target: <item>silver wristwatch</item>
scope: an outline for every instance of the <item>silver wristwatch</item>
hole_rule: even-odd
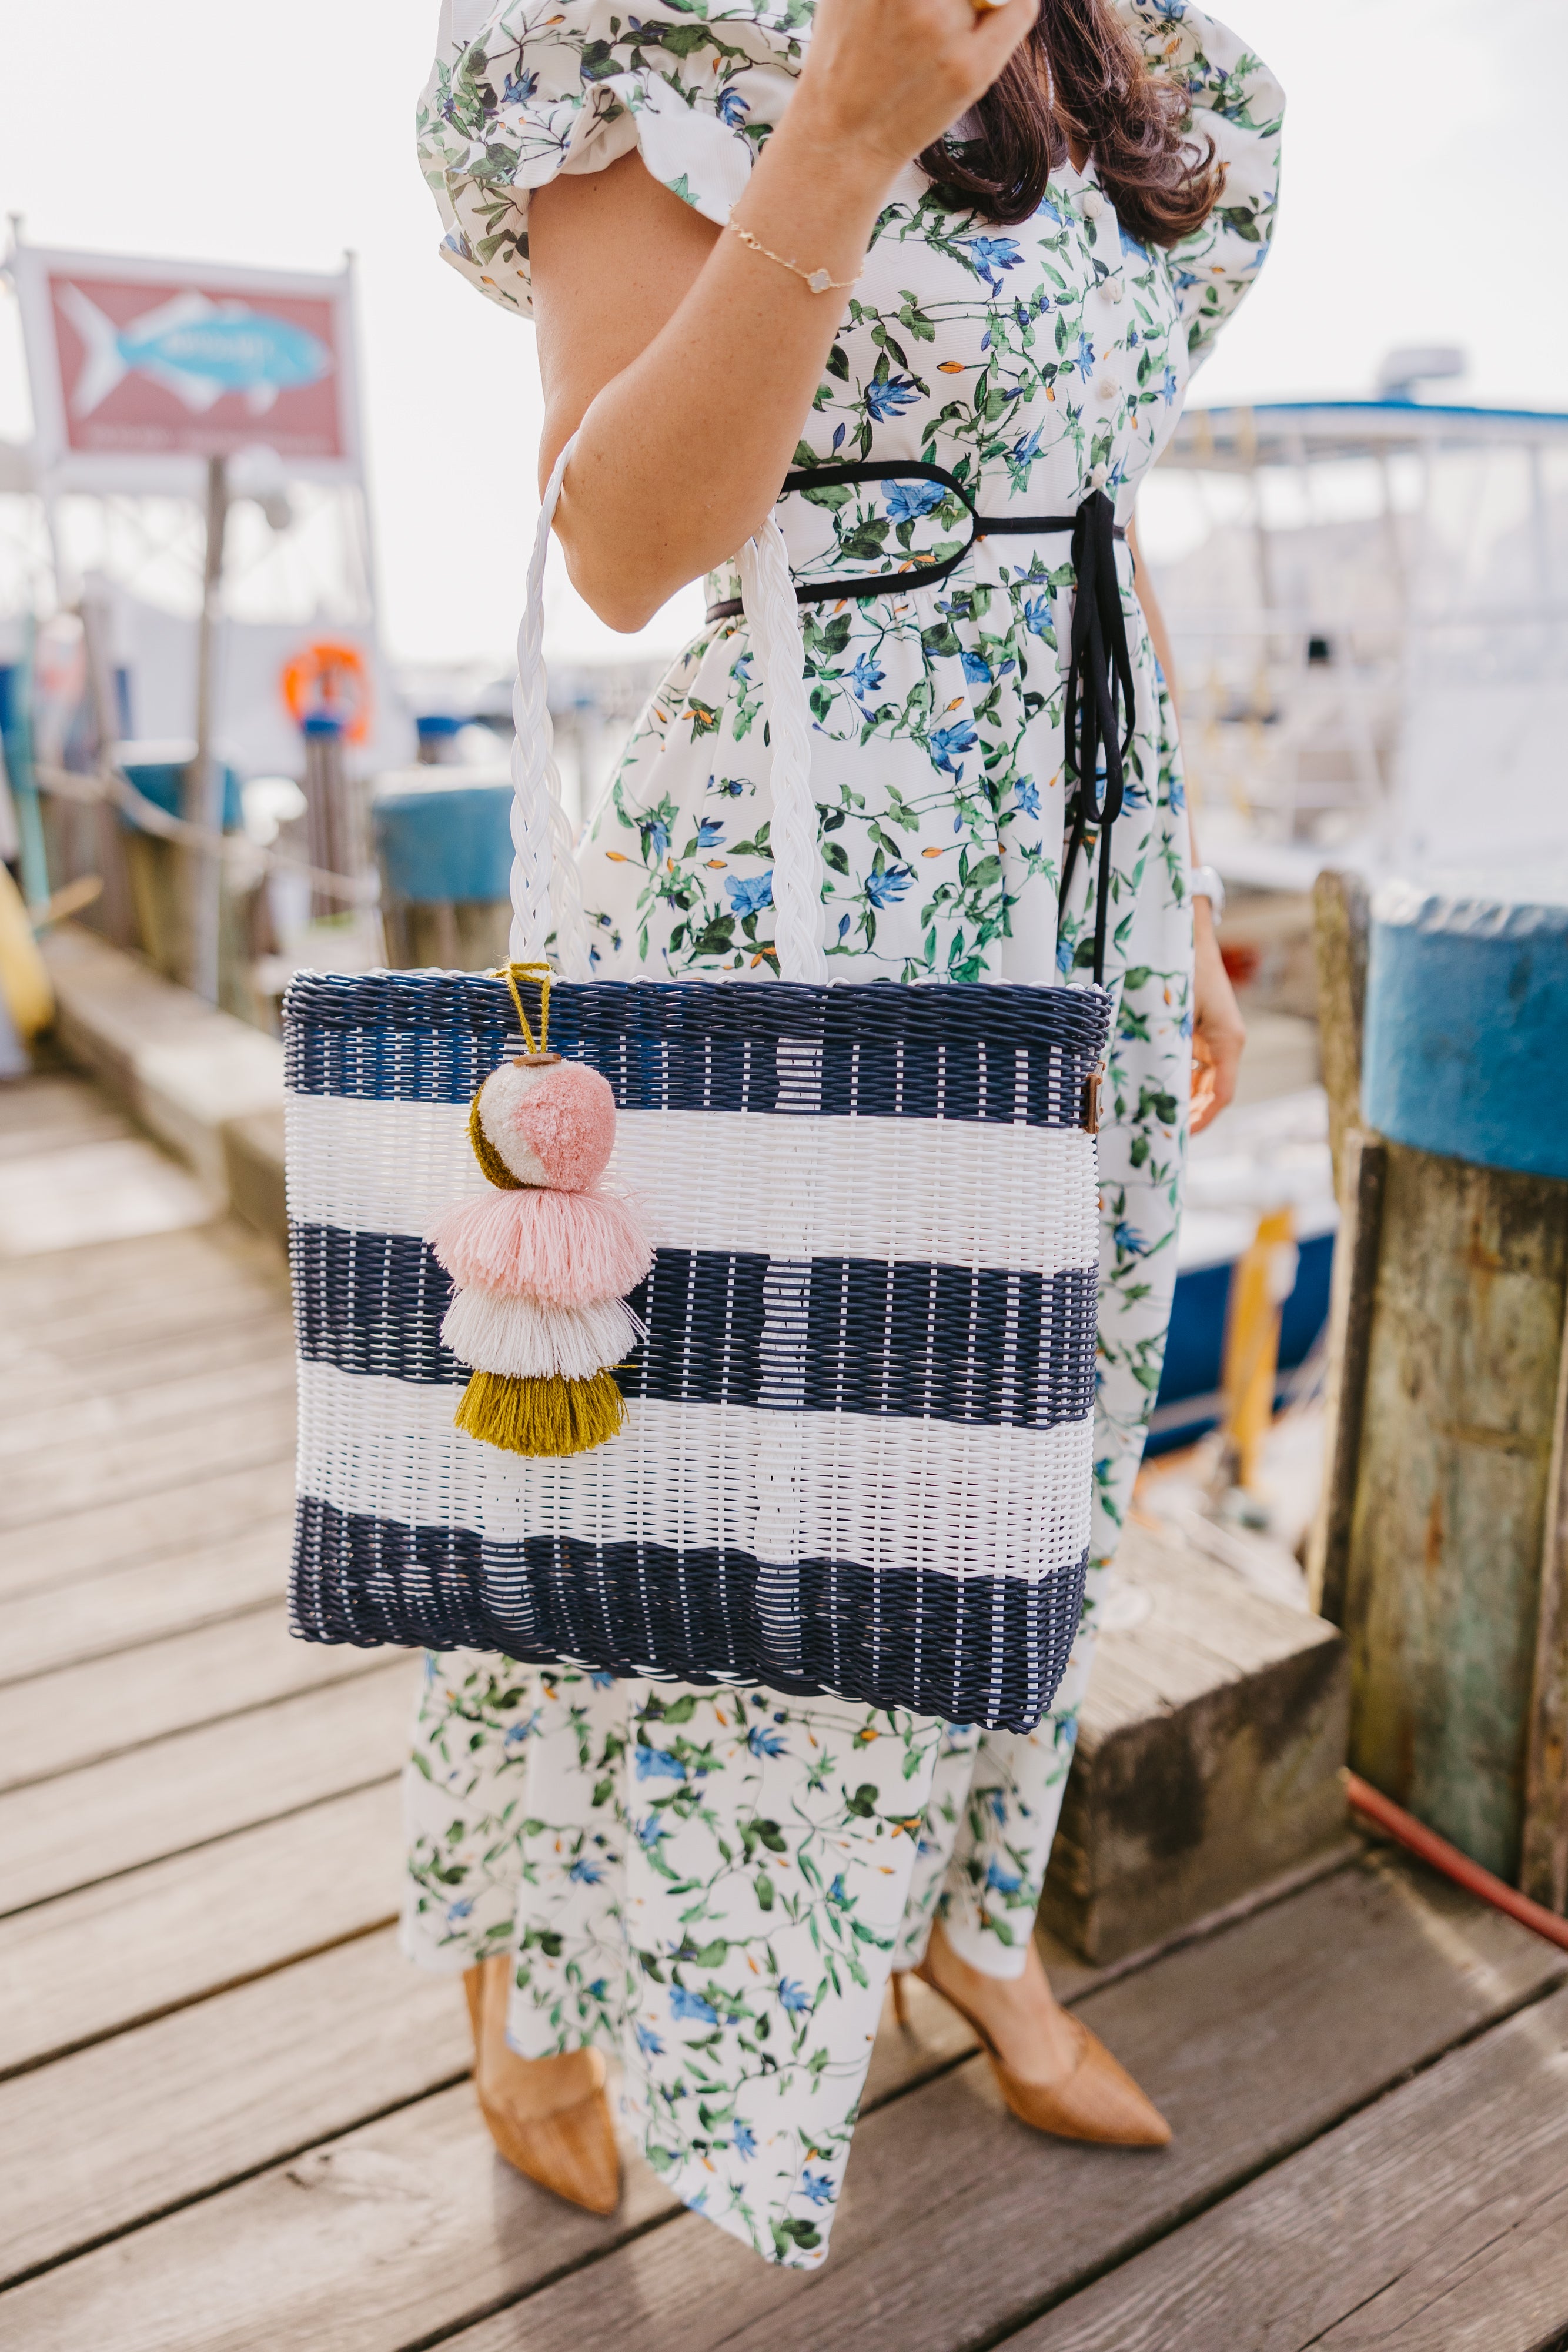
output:
[[[1209,864],[1191,868],[1188,879],[1189,898],[1207,898],[1210,903],[1212,919],[1217,927],[1223,919],[1227,895],[1224,882],[1217,869]]]

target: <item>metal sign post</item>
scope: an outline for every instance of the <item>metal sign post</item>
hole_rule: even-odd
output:
[[[224,821],[225,774],[213,742],[217,695],[225,550],[229,500],[225,458],[218,454],[207,458],[203,599],[199,627],[195,724],[196,751],[185,780],[183,814],[189,821],[221,834]],[[189,984],[197,994],[216,1004],[219,995],[219,944],[223,871],[221,857],[187,852],[185,894],[189,931]]]

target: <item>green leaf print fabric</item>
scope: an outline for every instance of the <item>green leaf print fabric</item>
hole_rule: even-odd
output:
[[[1110,1124],[1101,1131],[1102,1239],[1094,1520],[1083,1622],[1054,1706],[1028,1738],[787,1696],[598,1679],[465,1654],[431,1660],[410,1774],[406,1948],[423,1965],[458,1969],[496,1950],[516,1951],[510,2038],[529,2055],[594,2041],[620,2059],[633,2136],[680,2198],[771,2260],[807,2268],[823,2260],[888,1968],[918,1959],[934,1916],[970,1964],[1006,1977],[1022,1966],[1059,1810],[1103,1596],[1159,1379],[1176,1261],[1192,1033],[1187,821],[1176,723],[1122,549],[1118,572],[1136,687],[1124,807],[1112,835]],[[1182,82],[1228,174],[1212,219],[1168,253],[1124,232],[1092,165],[1059,173],[1035,216],[1005,228],[945,205],[914,166],[894,184],[795,453],[803,472],[861,457],[935,463],[964,489],[915,477],[792,493],[778,509],[795,575],[815,583],[886,575],[886,593],[801,608],[831,971],[852,981],[1086,981],[1092,950],[1093,831],[1064,898],[1063,674],[1073,587],[1067,535],[985,536],[986,517],[1064,515],[1103,488],[1125,523],[1142,478],[1173,431],[1194,365],[1255,278],[1273,232],[1282,98],[1264,66],[1236,37],[1185,0],[1119,0],[1148,57]],[[601,0],[529,5],[449,0],[419,118],[422,162],[444,221],[446,257],[495,301],[527,313],[528,194],[561,171],[596,170],[636,147],[653,174],[712,221],[724,222],[798,78],[810,36],[811,5],[651,6],[635,17]],[[768,734],[744,620],[710,623],[672,665],[639,724],[579,851],[598,974],[767,983],[774,970]],[[974,509],[980,531],[946,578],[922,585],[909,569],[962,551]],[[708,583],[715,604],[739,593],[729,567]]]

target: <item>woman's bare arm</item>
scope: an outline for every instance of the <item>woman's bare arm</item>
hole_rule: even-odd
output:
[[[656,183],[632,153],[598,174],[561,176],[533,197],[528,246],[546,404],[541,479],[574,430],[580,435],[555,520],[574,584],[612,628],[637,629],[675,589],[727,559],[761,526],[789,469],[847,299],[842,292],[814,295],[799,278],[722,233]],[[821,0],[800,81],[736,210],[736,219],[766,247],[843,281],[856,276],[889,187],[906,163],[963,114],[992,82],[1034,19],[1037,0],[1012,0],[978,15],[967,0]]]
[[[1195,936],[1193,1072],[1190,1130],[1197,1134],[1214,1120],[1233,1097],[1246,1036],[1245,1025],[1220,951],[1210,903],[1206,897],[1192,900]],[[1176,670],[1166,619],[1139,550],[1134,520],[1129,520],[1127,537],[1134,558],[1136,591],[1149,635],[1176,709]],[[1189,797],[1188,821],[1191,860],[1198,863],[1197,845]]]

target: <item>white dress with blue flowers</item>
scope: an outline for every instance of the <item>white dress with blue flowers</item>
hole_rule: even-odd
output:
[[[1117,994],[1109,1125],[1100,1135],[1103,1212],[1095,1531],[1083,1625],[1054,1708],[1028,1738],[818,1700],[617,1682],[466,1654],[431,1660],[412,1771],[408,1948],[426,1965],[456,1969],[497,1949],[517,1951],[512,2040],[533,2055],[595,2040],[622,2058],[629,2116],[644,2151],[682,2199],[774,2260],[808,2267],[822,2260],[889,1964],[918,1958],[933,1914],[972,1964],[1005,1976],[1020,1968],[1054,1831],[1103,1586],[1157,1387],[1175,1267],[1191,1039],[1187,837],[1178,742],[1123,549],[1118,561],[1136,692],[1124,810],[1114,825],[1107,983]],[[1265,258],[1275,210],[1281,94],[1256,56],[1186,0],[1117,0],[1152,61],[1182,81],[1228,171],[1216,214],[1168,253],[1123,231],[1093,167],[1061,170],[1034,217],[1006,229],[945,204],[915,166],[894,184],[799,443],[800,471],[864,458],[933,464],[964,488],[924,477],[796,490],[779,509],[796,576],[819,583],[888,576],[887,593],[802,607],[831,955],[862,977],[1037,982],[1088,975],[1093,856],[1060,889],[1064,840],[1063,671],[1073,588],[1067,535],[982,536],[939,581],[916,576],[963,547],[969,515],[1067,515],[1103,487],[1123,522],[1177,417],[1192,368]],[[528,194],[562,171],[594,171],[628,151],[707,218],[723,223],[794,85],[810,34],[811,2],[654,0],[632,17],[609,0],[449,0],[419,122],[423,166],[447,225],[447,257],[497,301],[528,310]],[[767,979],[773,969],[768,758],[744,620],[715,619],[676,661],[650,703],[580,849],[600,972]],[[716,606],[739,594],[727,570],[708,583]]]

